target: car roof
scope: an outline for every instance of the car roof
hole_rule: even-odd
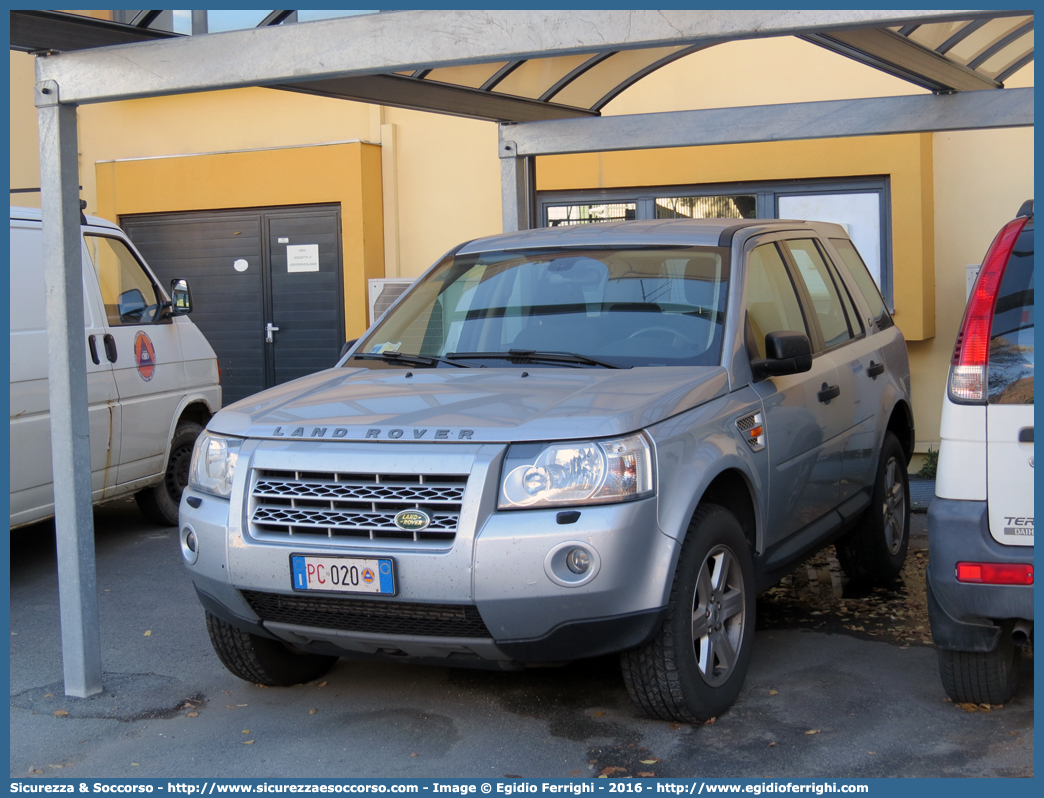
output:
[[[795,220],[716,218],[712,219],[679,219],[588,223],[531,229],[477,239],[461,247],[457,254],[528,248],[584,247],[617,248],[659,246],[698,246],[729,247],[735,233],[742,231],[770,232],[774,230],[807,230],[846,235],[840,226]]]
[[[42,213],[41,209],[28,207],[10,206],[10,219],[13,220],[42,222]],[[103,218],[92,216],[86,216],[88,226],[93,226],[114,229],[119,229],[117,225]]]

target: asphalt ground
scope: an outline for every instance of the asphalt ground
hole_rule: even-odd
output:
[[[145,523],[130,500],[96,508],[95,523],[105,693],[88,700],[63,695],[53,524],[45,523],[11,532],[11,777],[21,778],[488,777],[884,777],[1033,776],[1033,652],[1022,659],[1023,689],[1004,707],[960,707],[948,701],[942,690],[924,607],[925,515],[914,515],[911,553],[902,579],[891,589],[853,595],[829,549],[813,558],[758,601],[758,625],[753,662],[737,704],[714,722],[697,726],[649,720],[631,706],[614,656],[514,673],[342,660],[319,682],[291,688],[260,688],[227,674],[210,648],[202,612],[182,563],[174,530]]]

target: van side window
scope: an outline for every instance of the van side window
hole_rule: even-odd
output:
[[[892,326],[893,322],[878,287],[858,252],[850,240],[846,239],[829,239],[843,260],[869,307],[879,329],[884,329]]]
[[[132,253],[121,240],[107,236],[84,235],[88,250],[98,276],[107,319],[110,326],[138,325],[155,323],[161,319],[161,299],[156,287]]]
[[[804,284],[808,292],[822,333],[824,348],[829,349],[853,338],[853,333],[846,310],[833,276],[831,275],[821,254],[812,239],[797,239],[784,242],[797,265],[798,277]]]
[[[746,334],[748,347],[755,349],[759,358],[766,358],[766,337],[769,333],[783,331],[799,332],[808,335],[808,331],[796,292],[783,260],[775,244],[765,244],[754,249],[748,256],[746,294]]]

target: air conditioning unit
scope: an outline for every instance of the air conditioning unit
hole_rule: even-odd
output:
[[[369,323],[371,327],[388,309],[412,284],[414,280],[407,278],[379,278],[368,280],[369,314]]]

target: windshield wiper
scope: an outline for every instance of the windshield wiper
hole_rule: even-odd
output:
[[[535,362],[542,362],[597,366],[605,368],[618,369],[622,367],[615,364],[576,353],[562,352],[541,352],[533,350],[512,349],[505,352],[459,352],[449,353],[445,356],[450,359],[502,359],[520,363]]]
[[[455,362],[441,357],[387,351],[383,352],[357,353],[353,355],[351,359],[382,360],[386,362],[430,366],[435,366],[438,362],[460,368],[472,368],[464,364]]]

